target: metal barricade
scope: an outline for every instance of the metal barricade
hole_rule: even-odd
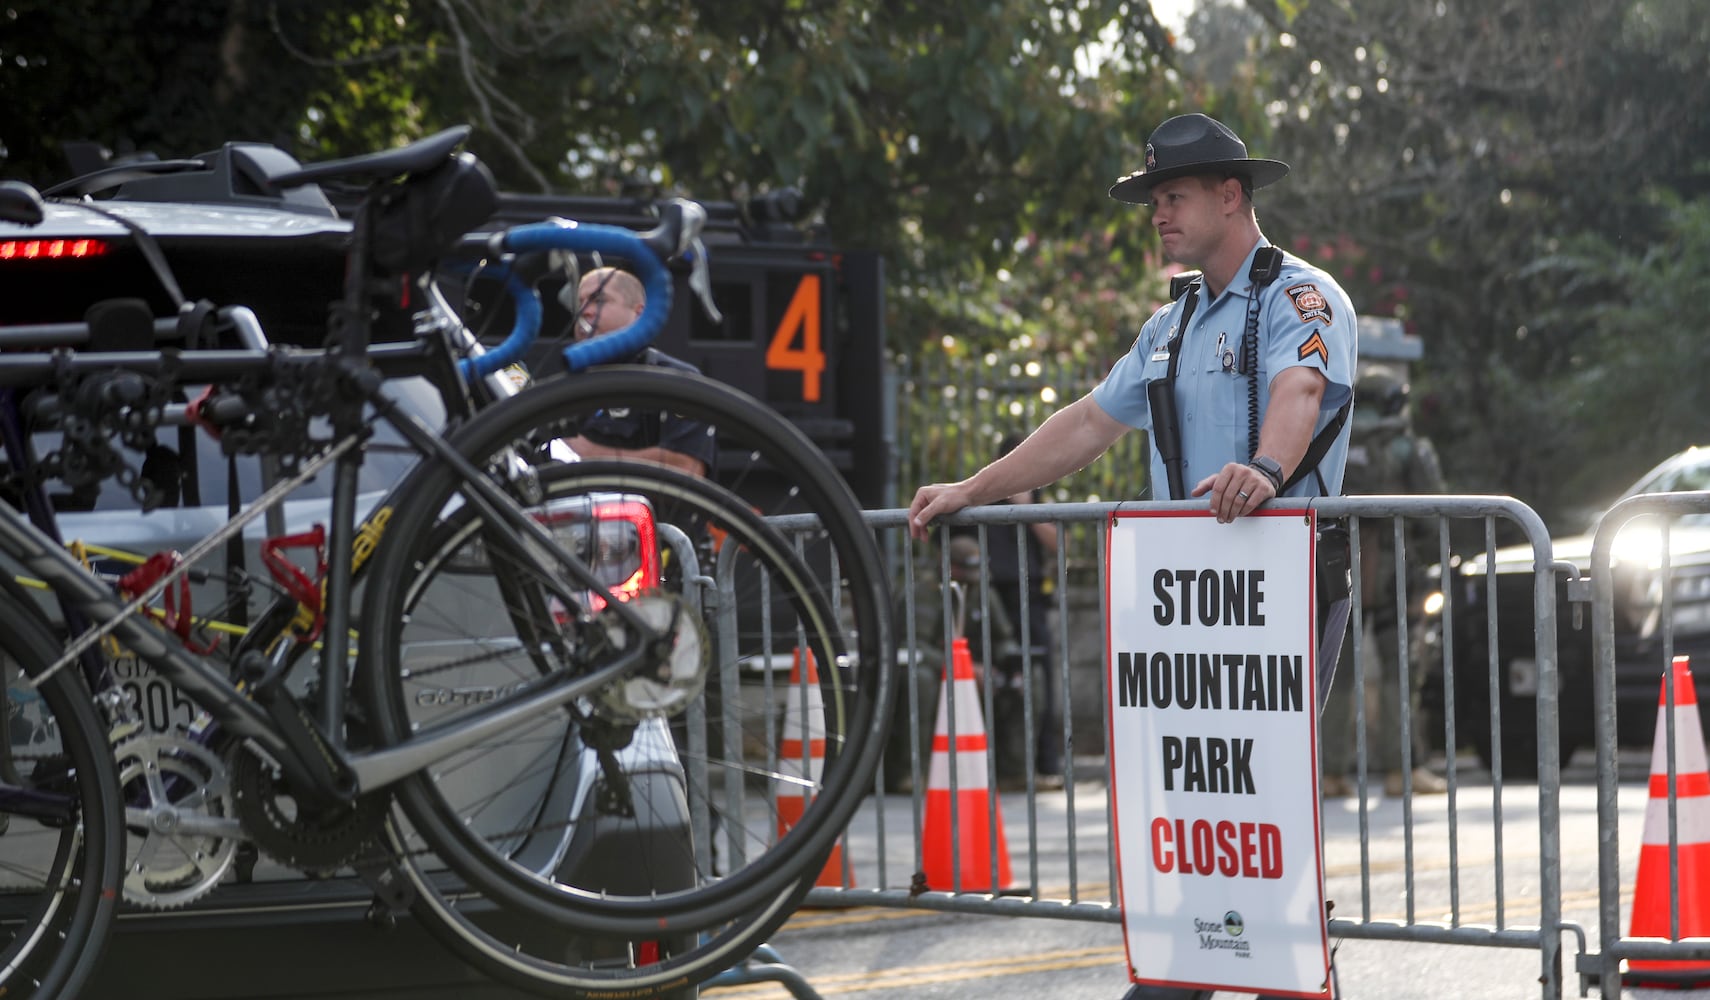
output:
[[[1668,678],[1677,652],[1710,653],[1710,621],[1698,620],[1710,597],[1710,571],[1701,557],[1676,563],[1671,531],[1681,516],[1710,514],[1710,492],[1640,494],[1618,503],[1601,519],[1594,538],[1590,573],[1593,635],[1593,666],[1597,743],[1598,821],[1604,835],[1599,841],[1598,884],[1600,953],[1586,956],[1579,969],[1583,978],[1598,980],[1604,998],[1620,998],[1623,985],[1623,961],[1690,962],[1696,971],[1677,970],[1689,980],[1710,981],[1710,937],[1683,934],[1682,912],[1705,913],[1704,904],[1683,905],[1683,894],[1702,900],[1710,890],[1704,880],[1682,877],[1682,833],[1695,834],[1710,821],[1702,807],[1706,800],[1700,761],[1696,774],[1683,775],[1677,754],[1676,689]],[[1623,877],[1619,827],[1619,734],[1650,703],[1644,694],[1647,680],[1660,708],[1649,782],[1645,841],[1650,844],[1650,810],[1657,798],[1657,778],[1663,778],[1667,853],[1667,938],[1625,935],[1620,921]],[[1623,554],[1621,536],[1637,517],[1653,516],[1657,533],[1639,532],[1638,543]],[[1617,629],[1617,603],[1626,604],[1621,628]],[[1655,905],[1635,894],[1633,906]],[[1661,981],[1671,977],[1667,970],[1650,974]]]
[[[1311,502],[1320,519],[1348,518],[1352,543],[1353,623],[1344,663],[1355,663],[1352,685],[1358,736],[1357,862],[1340,858],[1325,869],[1339,903],[1328,924],[1333,937],[1537,949],[1543,998],[1561,997],[1561,935],[1578,932],[1584,968],[1584,933],[1562,921],[1557,656],[1557,576],[1577,586],[1574,567],[1554,562],[1548,531],[1532,509],[1510,498],[1465,496],[1331,497]],[[884,775],[843,839],[844,885],[813,889],[808,902],[816,906],[883,906],[1119,923],[1114,822],[1093,760],[1110,741],[1101,601],[1108,578],[1106,544],[1109,516],[1115,510],[1201,511],[1202,501],[1148,503],[1042,504],[971,509],[934,526],[935,540],[923,548],[908,538],[904,510],[869,511],[869,522],[894,560],[900,667],[905,675],[895,720],[903,733],[890,746],[907,757],[908,794],[887,794]],[[1041,657],[1024,635],[1021,665],[1024,732],[1031,738],[1041,711],[1032,680],[1046,670],[1063,695],[1051,718],[1060,722],[1065,764],[1082,763],[1061,789],[1038,787],[1029,750],[1025,784],[1015,792],[997,792],[996,764],[988,754],[984,784],[991,789],[990,871],[961,872],[950,888],[925,884],[922,842],[931,738],[924,730],[956,624],[952,606],[942,596],[951,568],[946,539],[951,528],[970,532],[984,550],[995,532],[1024,532],[1033,523],[1052,523],[1066,539],[1049,568],[1056,624],[1051,648]],[[1394,614],[1406,627],[1392,654],[1405,692],[1411,669],[1440,669],[1447,790],[1440,807],[1421,812],[1411,793],[1382,804],[1384,823],[1399,822],[1400,836],[1374,845],[1365,717],[1367,657],[1390,654],[1364,641],[1367,595],[1361,557],[1388,547],[1394,568]],[[1526,565],[1533,629],[1518,642],[1535,674],[1535,715],[1504,715],[1498,620],[1498,525],[1524,539],[1518,556]],[[1534,759],[1511,759],[1534,732],[1538,789],[1535,815],[1517,817],[1515,801],[1504,801],[1504,743],[1510,744],[1510,768],[1531,772]],[[1411,567],[1404,531],[1422,526],[1436,544],[1423,558],[1443,570],[1433,590],[1444,598],[1427,621],[1415,607],[1425,595]],[[1522,925],[1508,913],[1507,888],[1516,877],[1538,886],[1538,921]],[[1490,844],[1468,844],[1460,825],[1461,808],[1471,800],[1493,815]],[[1511,856],[1506,827],[1536,822],[1537,858]],[[977,579],[965,582],[969,607],[989,610],[994,599],[990,570],[982,562]],[[1473,783],[1456,757],[1463,740],[1484,748],[1492,766]],[[1411,774],[1413,710],[1405,696],[1400,706],[1402,774]],[[999,886],[996,844],[1000,823],[1016,860],[1014,880]],[[950,746],[973,725],[947,698],[944,725]],[[1418,867],[1414,852],[1423,842],[1446,848],[1447,863]],[[1403,898],[1399,913],[1378,912],[1373,886]],[[1456,617],[1484,618],[1484,636],[1467,636]],[[1093,688],[1092,712],[1077,711],[1076,692]],[[980,692],[985,719],[993,716],[993,683]],[[1422,896],[1443,900],[1426,914],[1416,904]],[[1478,724],[1468,727],[1463,706],[1477,705]],[[936,624],[937,644],[922,636],[927,622]],[[1465,603],[1482,585],[1482,610]],[[1467,643],[1479,649],[1481,657],[1455,655]],[[1025,575],[1020,583],[1024,602],[1033,599]],[[1347,906],[1344,896],[1358,892],[1359,906]],[[1435,642],[1429,661],[1414,659]],[[1095,594],[1089,623],[1085,594]]]

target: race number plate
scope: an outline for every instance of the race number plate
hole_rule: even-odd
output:
[[[119,685],[129,696],[146,729],[153,733],[165,733],[190,728],[198,713],[197,707],[191,699],[165,679],[157,675],[149,665],[140,661],[133,653],[127,653],[112,662],[113,673]]]

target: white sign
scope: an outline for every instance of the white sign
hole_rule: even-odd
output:
[[[1112,789],[1117,828],[1119,886],[1131,980],[1148,984],[1302,997],[1330,997],[1317,778],[1314,517],[1310,510],[1265,510],[1221,525],[1209,513],[1118,511],[1110,520],[1107,601]]]

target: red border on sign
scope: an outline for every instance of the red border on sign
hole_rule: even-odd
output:
[[[1264,508],[1243,516],[1252,517],[1305,517],[1314,528],[1309,539],[1308,600],[1310,621],[1308,650],[1314,673],[1313,695],[1316,710],[1310,713],[1314,838],[1319,847],[1315,854],[1319,908],[1323,915],[1320,927],[1321,956],[1327,974],[1324,990],[1315,992],[1264,989],[1265,996],[1294,997],[1316,1000],[1331,996],[1328,914],[1325,910],[1318,726],[1321,705],[1316,705],[1319,642],[1317,632],[1317,553],[1316,510],[1309,508]],[[1203,518],[1215,516],[1208,510],[1178,511],[1117,510],[1111,511],[1106,527],[1104,565],[1110,567],[1112,530],[1118,518]],[[1120,811],[1113,806],[1116,786],[1115,757],[1107,748],[1107,778],[1113,799],[1111,812],[1117,865],[1116,893],[1119,912],[1126,913],[1123,892]],[[1252,987],[1140,978],[1133,973],[1133,964],[1129,962],[1130,982],[1143,985],[1207,991],[1252,992]],[[1107,571],[1101,598],[1104,611],[1105,677],[1110,677],[1113,645],[1110,618],[1110,577]],[[1106,708],[1106,733],[1112,732],[1115,724],[1114,703],[1107,691]],[[1127,921],[1123,920],[1125,960],[1129,955]]]

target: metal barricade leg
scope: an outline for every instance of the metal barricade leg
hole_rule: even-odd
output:
[[[761,945],[741,964],[722,973],[705,983],[706,988],[742,985],[763,982],[776,982],[782,984],[796,1000],[822,1000],[821,995],[814,990],[803,975],[796,969],[783,963],[778,953],[769,945]]]

